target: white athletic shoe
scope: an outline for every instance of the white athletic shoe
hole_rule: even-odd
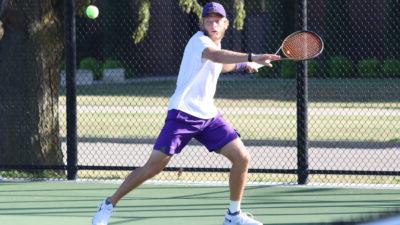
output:
[[[263,225],[262,223],[254,219],[252,215],[247,213],[238,212],[234,213],[233,214],[229,212],[229,209],[227,213],[226,211],[224,222],[223,225]]]
[[[106,200],[105,200],[100,203],[98,210],[92,219],[92,225],[107,225],[110,217],[113,211],[113,205],[110,203],[106,202]]]

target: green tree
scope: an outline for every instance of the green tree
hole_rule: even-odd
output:
[[[244,21],[245,17],[245,1],[243,0],[223,0],[219,2],[221,2],[227,10],[231,8],[232,6],[235,16],[233,23],[233,27],[238,30],[242,30],[243,28]],[[200,21],[201,15],[202,7],[198,2],[197,0],[179,0],[179,4],[182,10],[187,13],[194,13],[198,18]]]
[[[150,6],[151,8],[150,0],[139,0],[137,2],[138,14],[139,25],[135,31],[132,37],[134,41],[136,44],[140,42],[145,36],[149,27],[150,17]]]
[[[17,165],[63,165],[63,157],[59,135],[58,101],[60,78],[59,74],[64,48],[64,0],[0,0],[0,116],[0,164]],[[80,0],[76,2],[78,16],[82,14],[85,7],[90,4],[90,0]]]
[[[49,165],[63,165],[63,157],[59,135],[58,101],[60,78],[59,74],[64,48],[64,0],[0,0],[0,116],[0,164]],[[139,25],[133,34],[133,38],[136,43],[142,41],[149,27],[151,5],[149,0],[140,0],[133,2],[137,5]],[[236,10],[235,27],[241,29],[244,18],[244,0],[226,0],[224,4]],[[201,6],[196,0],[180,0],[181,7],[187,12],[193,12],[200,16]],[[76,13],[82,16],[86,6],[95,2],[94,0],[76,0]]]
[[[142,41],[146,34],[149,27],[151,3],[150,0],[139,0],[135,3],[138,10],[138,20],[139,24],[132,36],[133,39],[136,44]],[[243,28],[245,16],[245,7],[244,9],[245,4],[244,0],[226,0],[221,2],[226,6],[232,6],[234,10],[235,16],[233,23],[233,27],[238,30],[242,30]],[[178,0],[181,8],[184,12],[189,13],[194,13],[200,21],[201,15],[202,7],[197,0]]]

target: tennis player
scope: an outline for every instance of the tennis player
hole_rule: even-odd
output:
[[[161,172],[174,154],[179,154],[188,142],[193,138],[197,139],[211,152],[219,153],[229,159],[232,164],[229,181],[230,197],[230,203],[223,224],[228,225],[262,225],[262,224],[241,211],[241,202],[246,181],[249,162],[249,154],[235,129],[222,118],[213,103],[218,78],[221,72],[228,72],[236,70],[243,70],[254,73],[257,69],[247,62],[254,62],[272,67],[270,62],[281,58],[277,55],[271,54],[262,54],[242,53],[221,49],[221,41],[229,25],[225,10],[221,4],[212,1],[203,7],[202,16],[201,30],[193,35],[186,46],[180,68],[175,92],[170,99],[165,123],[154,145],[154,149],[144,166],[131,172],[113,195],[105,199],[100,205],[92,220],[92,225],[106,225],[115,206],[121,198],[147,180]]]

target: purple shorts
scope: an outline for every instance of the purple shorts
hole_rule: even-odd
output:
[[[161,131],[154,145],[154,149],[162,152],[168,155],[178,154],[189,142],[193,138],[194,138],[204,145],[210,152],[218,150],[233,140],[239,137],[239,135],[234,128],[227,123],[223,119],[219,113],[216,117],[209,119],[202,119],[181,111],[173,109],[168,111],[164,126]]]

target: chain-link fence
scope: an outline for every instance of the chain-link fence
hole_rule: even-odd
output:
[[[325,51],[316,59],[308,61],[307,88],[308,105],[307,144],[309,183],[384,184],[399,185],[400,161],[400,2],[396,0],[371,1],[367,0],[307,0],[307,29],[320,34],[325,43]],[[199,22],[195,13],[186,13],[179,5],[180,1],[164,0],[150,1],[148,29],[142,41],[135,43],[133,36],[140,23],[137,11],[141,1],[125,0],[116,1],[98,0],[94,3],[100,8],[100,16],[94,20],[81,16],[76,17],[77,71],[78,177],[102,179],[123,178],[131,169],[142,166],[150,155],[155,140],[164,122],[168,100],[173,93],[183,51],[188,40],[198,29]],[[298,87],[297,76],[302,76],[295,61],[274,62],[272,69],[261,69],[257,74],[246,74],[234,73],[222,75],[219,80],[215,102],[225,119],[237,129],[252,157],[249,180],[256,183],[297,183],[298,161],[297,93]],[[275,52],[286,35],[300,29],[302,24],[301,1],[259,0],[244,1],[246,14],[243,29],[239,31],[233,28],[235,13],[233,0],[222,1],[228,13],[230,26],[222,43],[223,48],[243,52]],[[174,156],[165,171],[155,178],[159,180],[190,182],[218,182],[227,180],[230,163],[220,155],[210,153],[196,141],[192,141],[180,155]],[[60,136],[66,165],[67,146],[65,76],[62,75],[59,105]]]

